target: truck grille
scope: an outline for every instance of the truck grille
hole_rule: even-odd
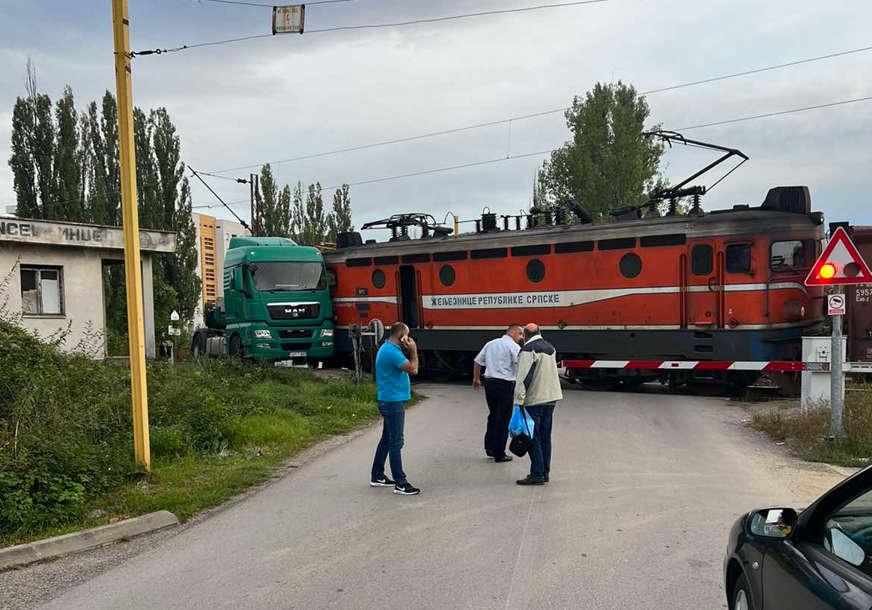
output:
[[[317,318],[320,311],[320,307],[318,303],[306,303],[290,304],[269,304],[267,307],[271,318],[276,320],[295,319],[306,319]]]
[[[298,329],[296,330],[280,330],[279,333],[280,338],[285,339],[310,339],[312,336],[312,331],[309,329]]]
[[[311,348],[312,344],[311,342],[306,342],[294,343],[282,342],[281,345],[281,349],[285,351],[307,351]]]

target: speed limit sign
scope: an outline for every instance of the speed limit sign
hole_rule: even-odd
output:
[[[846,315],[846,304],[845,295],[841,294],[828,295],[828,315]]]

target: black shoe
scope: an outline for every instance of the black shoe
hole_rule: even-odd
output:
[[[539,477],[527,476],[526,478],[515,481],[519,485],[526,486],[539,485],[543,485],[546,481],[545,477]]]
[[[509,462],[513,460],[512,456],[506,455],[502,455],[504,456],[495,457],[494,460],[497,463],[505,462]]]
[[[370,486],[375,487],[388,487],[395,486],[395,481],[392,480],[385,476],[378,478],[373,478],[370,482]]]
[[[406,482],[404,485],[396,484],[394,488],[394,493],[402,495],[415,495],[419,494],[421,490]]]
[[[544,480],[547,484],[550,480],[550,476],[547,472],[544,476]]]

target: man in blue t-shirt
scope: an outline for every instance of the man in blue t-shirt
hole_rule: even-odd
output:
[[[400,321],[391,326],[388,340],[382,345],[377,354],[375,367],[378,407],[384,421],[382,435],[376,450],[372,468],[370,485],[374,487],[394,486],[394,494],[415,495],[421,491],[409,483],[403,470],[401,452],[404,442],[403,434],[404,426],[404,403],[411,398],[410,374],[418,374],[418,357],[416,344],[409,334],[409,327]],[[385,476],[385,461],[390,457],[390,467],[394,481]]]

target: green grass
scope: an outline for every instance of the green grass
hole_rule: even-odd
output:
[[[162,509],[173,511],[182,519],[220,503],[268,477],[273,469],[302,449],[332,435],[350,431],[378,418],[373,384],[355,384],[347,379],[323,379],[308,371],[226,359],[191,361],[172,366],[150,362],[148,372],[149,414],[153,468],[147,476],[133,463],[128,370],[121,365],[58,353],[57,347],[41,342],[13,324],[0,320],[0,457],[0,547]]]
[[[795,404],[784,404],[760,410],[753,415],[752,426],[766,433],[776,441],[784,441],[797,456],[809,461],[823,462],[847,466],[865,466],[872,463],[872,387],[863,386],[849,390],[846,394],[845,408],[843,420],[844,433],[835,439],[828,438],[831,417],[829,408],[825,405],[803,410]]]

